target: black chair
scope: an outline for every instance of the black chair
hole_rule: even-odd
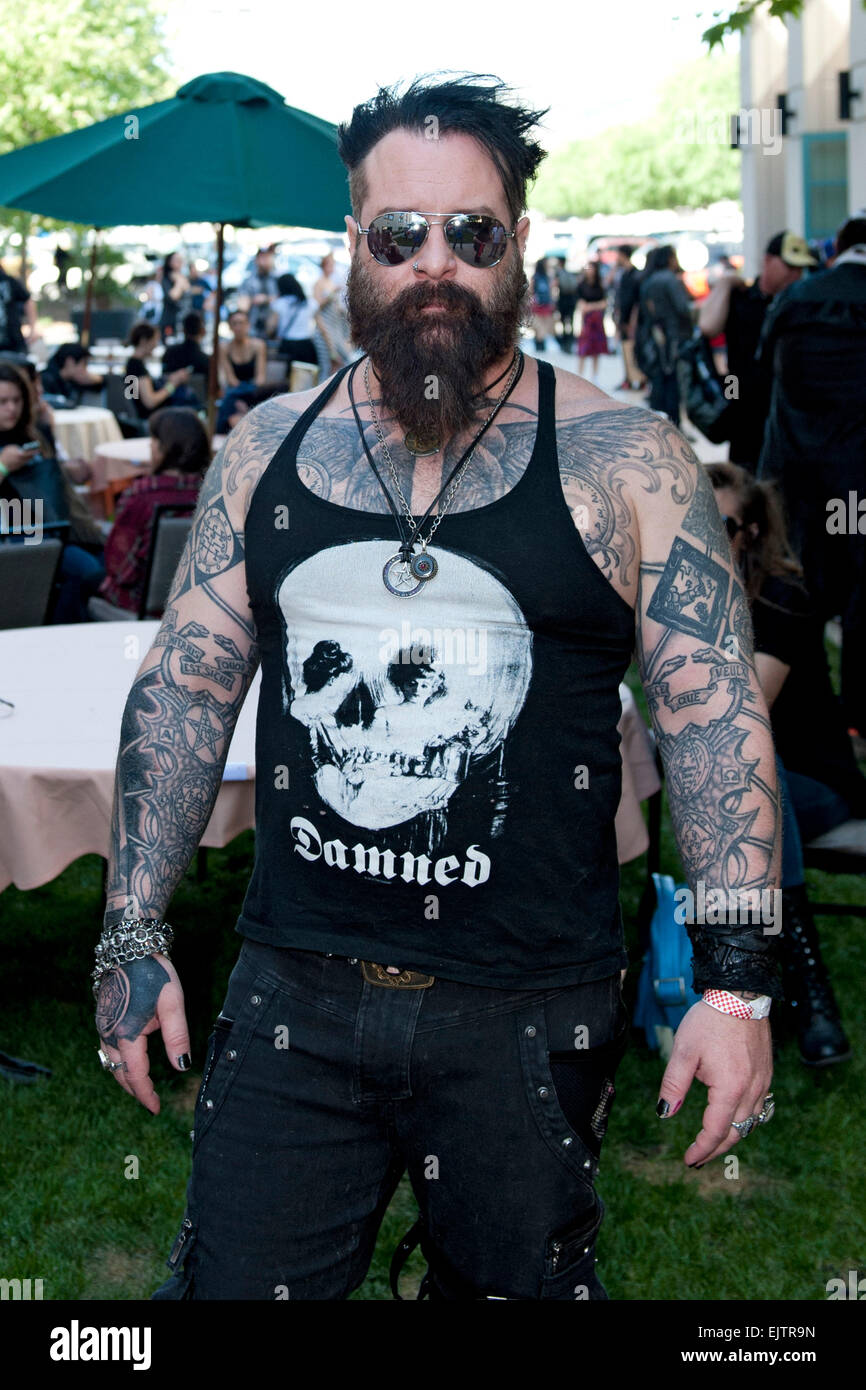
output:
[[[122,374],[115,372],[106,373],[104,384],[104,393],[105,407],[114,414],[125,438],[145,437],[150,431],[146,421],[141,419],[134,411],[134,403],[126,397],[125,390],[126,377]]]
[[[136,616],[139,621],[162,616],[174,576],[192,524],[193,509],[167,505],[155,507],[152,532],[141,602]],[[129,610],[121,608],[96,595],[88,602],[88,614],[96,621],[128,621],[131,616]]]
[[[43,537],[38,544],[27,544],[20,540],[8,540],[4,537],[0,546],[0,629],[7,629],[39,626],[45,623],[63,547],[60,539]]]

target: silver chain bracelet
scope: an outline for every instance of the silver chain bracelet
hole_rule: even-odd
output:
[[[102,976],[119,966],[134,960],[143,959],[157,952],[168,956],[174,937],[173,929],[166,923],[154,918],[147,919],[138,918],[123,920],[114,927],[104,929],[95,950],[96,967],[92,973],[94,995],[97,996]]]

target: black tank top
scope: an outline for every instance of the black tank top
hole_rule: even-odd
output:
[[[248,361],[244,363],[237,363],[229,352],[228,356],[238,383],[243,383],[253,381],[255,374],[255,368],[256,362],[255,355]]]
[[[429,548],[440,569],[415,597],[395,597],[383,586],[382,567],[398,550],[394,517],[346,508],[315,496],[298,478],[295,459],[305,433],[346,372],[340,372],[293,427],[257,483],[246,523],[247,584],[261,650],[262,680],[258,711],[255,866],[236,930],[267,944],[341,954],[500,988],[546,988],[603,978],[628,963],[623,947],[614,820],[620,798],[619,685],[631,658],[634,614],[589,558],[564,499],[557,463],[554,372],[540,362],[538,428],[531,460],[515,487],[490,505],[445,515]]]

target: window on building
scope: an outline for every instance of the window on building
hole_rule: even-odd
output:
[[[808,240],[832,237],[848,215],[847,132],[820,133],[803,135],[805,224],[805,235]]]

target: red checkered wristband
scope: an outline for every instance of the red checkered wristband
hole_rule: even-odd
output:
[[[702,996],[704,1002],[719,1011],[743,1019],[758,1019],[768,1017],[770,1010],[771,996],[763,995],[750,1000],[745,1000],[730,992],[724,990],[706,989]]]

